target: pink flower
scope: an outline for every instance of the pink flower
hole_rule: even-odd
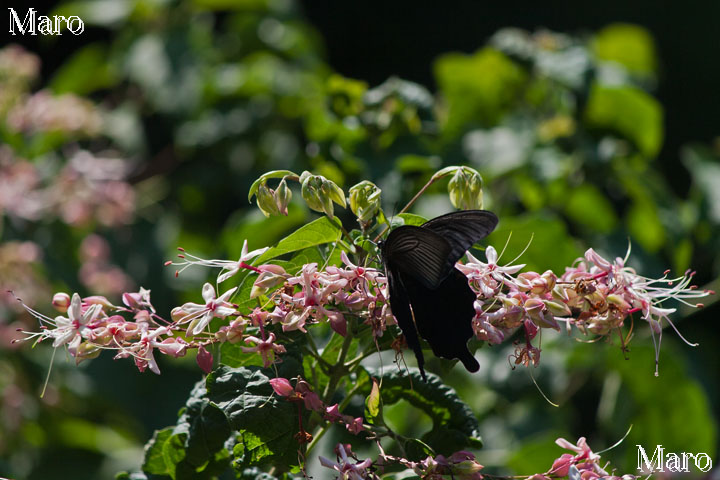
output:
[[[346,427],[349,432],[354,434],[356,435],[363,431],[364,431],[363,421],[363,417],[359,417],[355,418],[350,422],[346,424]]]
[[[333,405],[325,408],[324,418],[331,422],[339,422],[343,420],[342,416],[339,412],[339,407],[337,403]]]
[[[338,444],[336,448],[339,453],[339,457],[337,462],[334,462],[322,456],[319,457],[320,462],[323,467],[329,468],[338,472],[343,480],[364,480],[378,478],[373,474],[366,471],[372,465],[372,461],[368,459],[358,463],[351,463],[348,458],[347,454],[342,444]]]
[[[263,340],[257,337],[250,336],[245,339],[245,343],[255,343],[255,346],[251,347],[241,347],[243,352],[247,353],[256,352],[260,353],[263,360],[263,364],[266,368],[273,364],[275,359],[275,355],[279,353],[285,353],[286,351],[284,346],[275,344],[275,335],[271,332],[266,340]]]

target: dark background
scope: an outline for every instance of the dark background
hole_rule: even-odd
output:
[[[668,0],[612,0],[600,2],[574,2],[562,0],[535,2],[488,2],[468,0],[445,2],[382,1],[378,0],[339,2],[331,0],[303,0],[308,19],[320,30],[325,42],[329,63],[345,76],[364,79],[374,86],[392,74],[421,83],[433,89],[432,60],[442,53],[450,51],[473,52],[501,27],[512,26],[530,30],[544,28],[569,33],[593,32],[613,22],[629,22],[647,27],[655,38],[660,62],[660,78],[657,95],[665,110],[665,143],[659,159],[664,169],[670,171],[669,179],[681,195],[688,185],[686,172],[679,176],[672,170],[678,161],[678,151],[683,144],[693,141],[711,142],[720,132],[720,116],[712,114],[720,109],[720,2],[709,0],[674,1]]]

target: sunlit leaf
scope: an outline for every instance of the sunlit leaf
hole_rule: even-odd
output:
[[[649,157],[654,157],[659,151],[662,145],[663,137],[663,111],[658,101],[645,92],[635,87],[609,87],[593,85],[585,113],[585,122],[592,128],[608,130],[621,134],[634,143],[640,152]]]

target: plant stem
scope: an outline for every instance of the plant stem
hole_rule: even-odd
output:
[[[400,211],[397,215],[399,215],[406,212],[433,183],[437,180],[442,177],[433,176],[415,195]],[[387,224],[384,229],[375,237],[374,242],[377,243],[380,239],[387,231],[391,227]]]

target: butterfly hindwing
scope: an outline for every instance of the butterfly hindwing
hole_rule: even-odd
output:
[[[468,349],[467,342],[473,335],[472,322],[475,313],[473,305],[476,296],[468,284],[467,277],[458,270],[454,268],[452,273],[434,290],[427,289],[423,284],[401,274],[402,281],[414,315],[415,326],[420,336],[427,340],[436,356],[448,359],[459,359],[468,371],[475,372],[480,368],[478,363]],[[412,343],[408,339],[408,345],[412,348]]]
[[[401,226],[392,231],[383,245],[383,255],[387,267],[404,272],[408,275],[418,279],[429,288],[435,288],[447,274],[446,268],[447,258],[451,253],[451,246],[442,236],[430,230],[415,226]]]

